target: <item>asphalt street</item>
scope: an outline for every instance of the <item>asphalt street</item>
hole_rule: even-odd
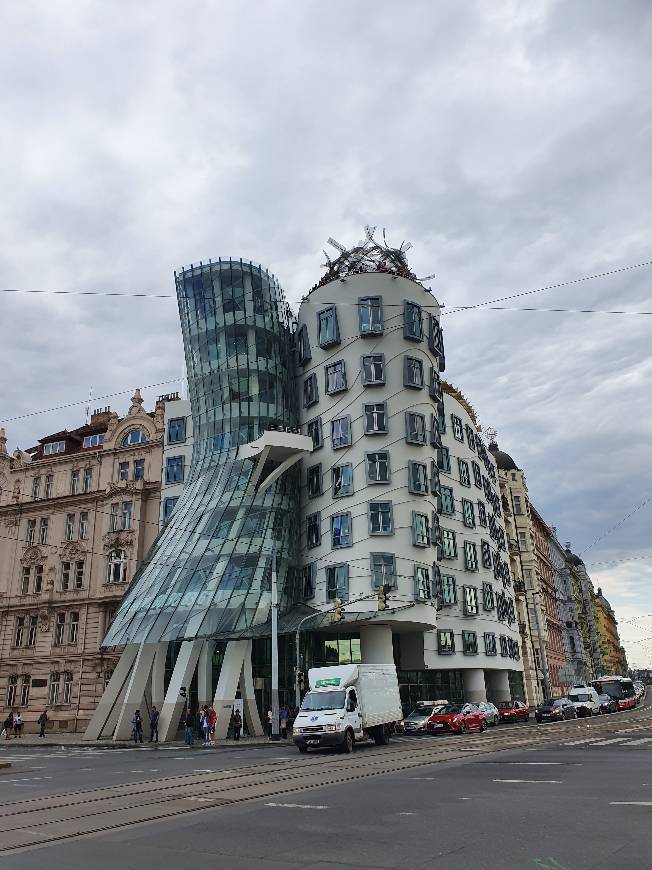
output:
[[[113,788],[90,792],[100,786],[128,785],[126,802],[148,801],[143,783],[150,783],[150,796],[176,782],[195,804],[163,820],[133,823],[129,814],[111,830],[0,854],[0,868],[80,868],[138,870],[190,863],[240,870],[364,868],[550,868],[554,870],[610,870],[629,867],[652,867],[652,710],[645,708],[632,713],[561,725],[499,727],[483,734],[419,740],[405,737],[385,747],[359,746],[352,757],[315,753],[303,758],[289,745],[223,749],[40,750],[36,747],[19,753],[13,743],[0,753],[0,758],[22,755],[0,779],[0,802],[6,813],[0,832],[0,850],[5,832],[33,806],[45,806],[47,814],[32,821],[45,837],[52,818],[68,818],[73,834],[77,824],[66,796],[58,809],[47,809],[50,796],[81,792],[81,801],[91,803]],[[243,779],[253,784],[237,803],[228,803]],[[352,779],[330,785],[324,784],[356,765]],[[226,796],[224,805],[203,807],[218,794]],[[256,784],[265,780],[264,796],[257,798]],[[441,753],[441,759],[432,764],[433,753]]]

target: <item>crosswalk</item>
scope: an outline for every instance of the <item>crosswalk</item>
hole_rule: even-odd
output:
[[[639,747],[647,746],[652,748],[652,737],[634,738],[636,737],[620,737],[604,739],[600,737],[593,737],[570,741],[561,743],[561,746],[570,747],[581,746],[585,748],[604,747],[620,748]]]

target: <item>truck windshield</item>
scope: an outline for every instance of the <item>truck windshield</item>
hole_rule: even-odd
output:
[[[339,710],[344,708],[345,704],[345,691],[331,691],[317,692],[309,691],[303,699],[300,710],[303,712],[329,710]]]

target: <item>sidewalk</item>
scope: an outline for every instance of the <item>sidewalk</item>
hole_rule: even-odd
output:
[[[81,733],[67,733],[56,734],[48,734],[43,738],[39,738],[37,734],[30,734],[24,735],[20,738],[0,741],[0,749],[10,749],[14,751],[24,746],[55,747],[60,748],[107,749],[105,750],[132,748],[147,749],[151,751],[173,747],[177,749],[186,747],[184,741],[180,739],[166,743],[151,743],[145,738],[143,744],[134,744],[132,740],[122,741],[115,741],[108,739],[103,739],[96,741],[83,741]],[[266,737],[241,737],[238,742],[231,739],[216,741],[209,746],[203,746],[202,738],[196,737],[193,747],[208,751],[219,750],[241,749],[249,747],[269,745],[271,741]],[[278,745],[292,745],[291,737],[287,739],[279,741]]]

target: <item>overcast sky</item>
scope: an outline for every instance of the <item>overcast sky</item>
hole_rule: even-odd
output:
[[[349,246],[362,237],[364,223],[387,228],[389,241],[412,240],[411,265],[419,275],[437,273],[431,287],[440,301],[451,308],[651,260],[650,231],[652,224],[652,8],[646,0],[550,2],[382,2],[166,2],[24,2],[0,9],[0,288],[173,292],[173,269],[200,259],[234,256],[258,260],[278,276],[290,300],[296,300],[321,277],[325,241],[331,235]],[[651,433],[652,317],[486,310],[448,314],[443,320],[448,378],[467,394],[485,427],[497,428],[499,444],[526,471],[531,499],[562,540],[581,552],[652,493]],[[171,382],[145,391],[148,406],[181,375],[182,357],[176,302],[169,300],[10,295],[0,295],[0,419],[10,418],[96,395],[123,392],[103,402],[123,413],[134,386]],[[652,577],[651,502],[583,554],[590,573],[616,608],[631,664],[652,666],[652,618]],[[652,310],[651,266],[515,300],[511,306]],[[82,406],[5,423],[10,448],[31,446],[39,436],[84,422]]]

